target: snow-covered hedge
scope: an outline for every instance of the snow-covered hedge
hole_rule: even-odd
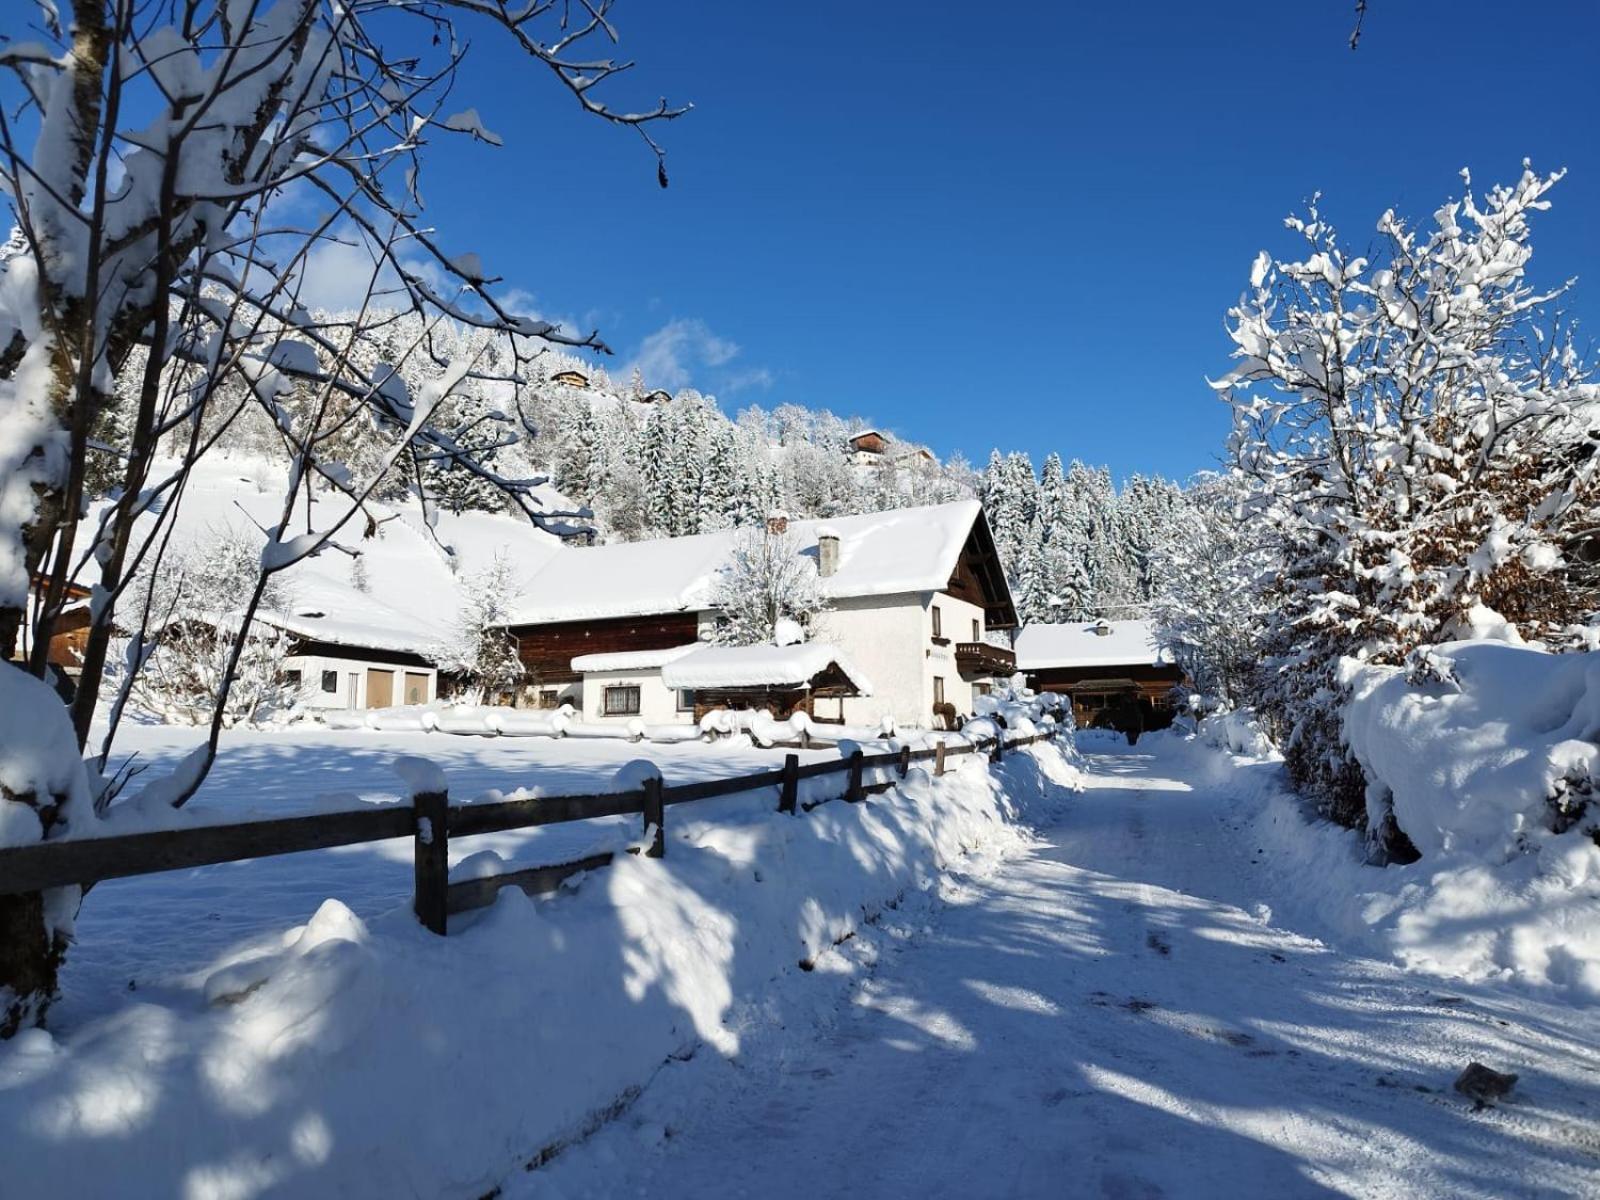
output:
[[[1497,978],[1532,986],[1555,986],[1582,1000],[1600,1003],[1600,807],[1588,804],[1600,747],[1600,652],[1557,655],[1500,643],[1474,642],[1434,647],[1405,670],[1344,663],[1342,677],[1353,693],[1344,722],[1348,743],[1369,779],[1368,803],[1374,824],[1390,811],[1422,856],[1413,864],[1374,866],[1361,833],[1319,820],[1291,792],[1247,712],[1201,721],[1201,738],[1234,754],[1208,782],[1240,808],[1242,834],[1264,851],[1263,868],[1281,874],[1281,892],[1305,906],[1303,915],[1418,970],[1472,980]]]
[[[1392,806],[1396,820],[1425,858],[1455,853],[1504,862],[1521,853],[1559,853],[1567,843],[1587,840],[1557,835],[1600,826],[1600,810],[1584,814],[1600,758],[1600,652],[1553,655],[1523,646],[1484,641],[1450,644],[1418,652],[1408,670],[1345,664],[1341,678],[1353,693],[1344,713],[1345,737],[1368,778],[1369,823],[1377,824]]]
[[[1551,654],[1524,646],[1484,641],[1450,644],[1419,652],[1407,670],[1344,664],[1341,677],[1352,693],[1343,721],[1349,747],[1367,774],[1369,818],[1376,823],[1389,811],[1423,857],[1406,872],[1416,878],[1394,918],[1396,938],[1411,954],[1456,973],[1506,975],[1567,985],[1600,1001],[1600,808],[1591,799],[1600,761],[1600,653]]]
[[[1049,817],[1077,781],[1071,742],[1032,747],[991,768],[981,756],[961,756],[942,779],[915,767],[901,785],[866,804],[831,803],[796,817],[775,813],[772,794],[686,804],[672,809],[664,860],[625,855],[554,896],[533,900],[510,888],[488,910],[455,918],[446,940],[425,933],[405,906],[365,923],[335,899],[265,953],[258,947],[223,958],[179,986],[130,995],[124,1009],[58,1040],[35,1029],[0,1047],[0,1128],[6,1196],[113,1195],[134,1183],[140,1194],[193,1197],[482,1196],[542,1150],[582,1134],[672,1059],[704,1048],[731,1056],[746,1037],[835,1004],[842,984],[871,963],[882,940],[935,898],[942,869],[969,854],[995,854],[1022,843],[1018,819]]]

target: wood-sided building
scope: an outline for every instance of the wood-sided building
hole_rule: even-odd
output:
[[[1011,651],[990,641],[991,632],[1015,628],[1016,614],[990,531],[976,500],[832,519],[787,522],[799,554],[814,559],[831,609],[820,617],[812,640],[836,646],[872,684],[871,695],[849,695],[836,686],[809,702],[816,719],[868,723],[888,714],[901,724],[920,725],[973,712],[973,698],[1016,669]],[[735,530],[686,537],[561,550],[530,578],[508,624],[541,706],[570,703],[592,721],[692,722],[700,708],[692,689],[669,687],[661,669],[702,642],[718,620],[712,600],[717,576],[732,558]]]
[[[1076,723],[1082,728],[1119,727],[1131,717],[1130,706],[1137,712],[1141,729],[1157,729],[1171,724],[1175,710],[1175,694],[1185,680],[1184,672],[1158,643],[1152,621],[1144,620],[1096,621],[1056,624],[1030,624],[1019,632],[1016,643],[1017,663],[1032,688],[1070,696]]]

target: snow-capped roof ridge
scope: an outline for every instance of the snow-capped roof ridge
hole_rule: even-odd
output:
[[[862,697],[872,695],[872,683],[850,657],[836,646],[825,643],[809,642],[782,646],[767,644],[744,646],[697,645],[662,667],[662,682],[669,688],[694,689],[784,687],[804,687],[831,666],[836,666]]]
[[[1170,652],[1160,646],[1153,621],[1146,619],[1109,620],[1099,619],[1055,624],[1032,623],[1019,631],[1016,642],[1017,667],[1024,671],[1085,666],[1134,665],[1164,665],[1173,662]]]
[[[727,530],[672,538],[610,544],[596,547],[561,547],[530,580],[526,594],[539,598],[514,607],[509,624],[516,625],[687,612],[709,607],[717,574],[728,563],[735,541],[745,530]],[[840,552],[837,571],[820,582],[825,595],[837,599],[940,590],[947,586],[968,537],[982,510],[977,500],[969,499],[939,504],[838,517],[791,521],[788,528],[803,554],[815,556],[820,531],[839,536]]]

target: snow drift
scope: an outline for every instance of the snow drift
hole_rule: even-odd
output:
[[[1390,811],[1423,856],[1409,871],[1416,876],[1391,916],[1396,944],[1408,958],[1452,973],[1473,976],[1493,974],[1556,983],[1600,1002],[1600,811],[1590,803],[1600,755],[1600,653],[1549,654],[1529,647],[1484,641],[1448,644],[1417,653],[1409,670],[1344,664],[1341,678],[1353,692],[1343,720],[1348,745],[1367,775],[1369,819]]]
[[[1555,655],[1503,643],[1473,642],[1432,647],[1406,670],[1345,662],[1341,675],[1353,694],[1343,722],[1348,745],[1367,773],[1369,814],[1375,823],[1390,811],[1422,855],[1414,864],[1370,866],[1361,834],[1310,817],[1303,802],[1286,791],[1280,770],[1262,755],[1259,733],[1244,713],[1202,721],[1203,738],[1237,755],[1225,781],[1230,795],[1245,811],[1245,827],[1284,877],[1284,891],[1304,902],[1308,913],[1416,969],[1468,980],[1494,979],[1562,990],[1579,1001],[1600,1003],[1600,812],[1589,801],[1600,750],[1600,653]]]
[[[482,1195],[543,1150],[579,1136],[641,1088],[663,1061],[704,1047],[736,1056],[746,1031],[804,1017],[806,1007],[832,1003],[843,981],[873,961],[875,920],[902,920],[934,896],[941,871],[967,854],[996,854],[1022,842],[1019,818],[1048,819],[1077,779],[1070,743],[1033,746],[991,769],[980,755],[965,756],[941,779],[915,767],[899,786],[866,804],[831,803],[799,816],[776,814],[774,790],[674,807],[664,860],[620,855],[616,864],[537,901],[509,888],[490,909],[458,918],[447,940],[428,935],[404,908],[364,923],[337,900],[326,900],[305,926],[285,931],[277,946],[228,954],[179,986],[138,993],[120,1010],[59,1040],[36,1029],[0,1048],[0,1144],[6,1145],[6,1194],[70,1197],[111,1194],[134,1179],[142,1193],[188,1197]]]

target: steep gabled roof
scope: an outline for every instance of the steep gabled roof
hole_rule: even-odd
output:
[[[700,611],[710,607],[718,572],[728,563],[739,531],[730,530],[685,537],[583,548],[563,547],[530,579],[508,623],[516,626]],[[840,538],[839,566],[835,574],[820,581],[827,597],[838,599],[946,590],[964,549],[973,541],[992,552],[993,543],[976,500],[851,516],[789,522],[802,554],[816,556],[819,528]],[[1011,611],[1011,598],[1000,573],[980,569],[991,608]]]

